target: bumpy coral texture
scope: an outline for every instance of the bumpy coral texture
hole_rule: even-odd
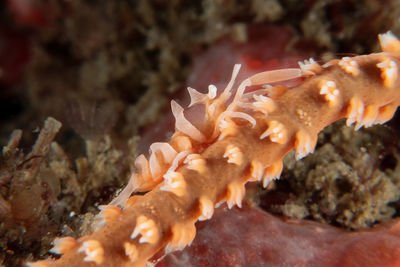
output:
[[[231,80],[220,95],[212,84],[207,95],[190,88],[191,106],[200,105],[203,109],[203,120],[192,124],[185,116],[183,108],[173,100],[171,105],[176,121],[176,132],[168,143],[155,143],[150,146],[150,155],[148,159],[142,154],[135,162],[138,172],[133,174],[129,183],[119,196],[108,205],[103,207],[98,219],[98,230],[92,234],[78,239],[62,238],[57,240],[52,251],[63,255],[57,261],[40,261],[30,266],[144,266],[146,262],[163,254],[182,249],[191,243],[196,233],[195,221],[211,219],[215,206],[225,201],[230,208],[236,205],[240,207],[245,193],[245,184],[249,181],[261,181],[265,187],[271,180],[279,177],[282,170],[282,157],[292,149],[296,149],[296,160],[313,151],[319,131],[336,120],[346,117],[348,125],[355,124],[356,129],[386,122],[392,117],[400,102],[398,67],[400,63],[400,42],[390,33],[379,35],[383,52],[364,56],[348,57],[331,61],[321,66],[312,59],[306,61],[297,68],[269,71],[256,74],[236,85],[235,80],[241,65],[235,65]],[[245,90],[250,86],[267,84],[301,77],[304,81],[292,89],[282,85],[270,86],[251,92]],[[129,196],[136,191],[150,191],[143,195]]]

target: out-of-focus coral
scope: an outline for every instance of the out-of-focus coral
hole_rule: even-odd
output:
[[[82,137],[89,140],[94,140],[99,138],[110,132],[112,128],[115,124],[118,116],[117,112],[117,108],[115,104],[111,101],[93,101],[81,99],[77,99],[73,102],[71,101],[67,107],[66,116],[66,120],[73,129]]]
[[[257,208],[252,208],[245,206],[241,209],[235,208],[231,210],[220,208],[209,222],[199,224],[199,230],[191,246],[180,252],[176,252],[165,257],[157,266],[180,266],[184,267],[193,266],[199,267],[204,266],[218,266],[222,267],[235,266],[308,266],[312,267],[323,266],[327,267],[366,266],[382,267],[391,266],[400,266],[400,220],[378,226],[371,229],[353,232],[344,230],[327,225],[305,220],[300,221],[294,220],[286,221],[273,216]]]
[[[62,213],[57,198],[60,191],[60,182],[53,170],[47,163],[48,154],[51,149],[53,139],[61,127],[61,123],[52,118],[48,118],[45,122],[44,126],[32,148],[31,152],[25,155],[18,147],[22,134],[22,130],[16,130],[12,133],[8,144],[2,148],[2,152],[0,158],[0,216],[1,222],[0,226],[1,257],[3,262],[8,263],[12,262],[12,255],[21,250],[37,248],[38,242],[42,236],[41,242],[49,242],[47,235],[48,231],[56,230]]]
[[[375,36],[381,32],[391,29],[395,31],[399,29],[398,23],[393,23],[393,19],[398,17],[400,13],[400,7],[398,2],[386,0],[382,1],[376,0],[365,1],[349,0],[333,0],[323,1],[313,0],[309,1],[293,0],[285,0],[284,2],[291,6],[297,6],[297,12],[304,11],[302,18],[298,25],[304,35],[303,44],[311,44],[306,40],[312,40],[316,41],[319,47],[329,51],[352,52],[358,54],[364,53],[369,50],[376,50],[376,45],[371,36]]]
[[[281,179],[271,186],[269,192],[261,197],[260,206],[272,212],[282,214],[288,217],[297,218],[312,218],[319,221],[348,228],[356,229],[369,227],[377,221],[389,221],[395,213],[400,194],[400,154],[398,148],[397,134],[393,127],[375,127],[361,131],[355,131],[350,127],[345,126],[342,121],[328,128],[320,134],[319,143],[315,153],[300,161],[295,161],[292,154],[285,157],[285,168]]]
[[[4,94],[8,95],[11,90],[9,87],[19,81],[22,77],[25,66],[29,60],[31,55],[29,40],[23,34],[14,32],[6,27],[8,26],[0,24],[0,39],[2,40],[0,46],[0,86],[3,93]]]
[[[13,16],[17,22],[27,26],[34,27],[41,27],[48,26],[55,16],[54,12],[46,2],[41,0],[7,0],[7,5]]]
[[[77,216],[90,210],[90,214],[97,213],[96,205],[109,201],[116,189],[115,184],[122,184],[129,171],[128,166],[132,166],[135,150],[134,142],[127,146],[124,151],[116,149],[108,136],[86,141],[87,156],[76,159],[74,166],[64,150],[54,139],[61,126],[61,122],[49,117],[45,122],[30,153],[26,153],[18,147],[22,136],[22,130],[16,130],[11,134],[8,144],[1,149],[0,161],[0,261],[7,266],[18,266],[22,261],[21,254],[32,253],[40,255],[47,253],[53,238],[61,233],[67,235],[74,236],[91,231],[92,216]]]
[[[281,25],[292,27],[300,38],[292,41],[294,47],[312,51],[319,56],[324,52],[353,52],[362,53],[371,51],[377,34],[390,29],[399,9],[389,1],[383,6],[378,0],[370,1],[365,5],[357,1],[286,1],[259,1],[177,1],[173,3],[161,1],[126,1],[122,2],[106,1],[101,4],[84,1],[50,1],[44,7],[42,1],[9,0],[11,9],[14,13],[15,6],[23,6],[35,14],[56,13],[59,19],[50,26],[39,30],[32,36],[33,58],[31,65],[27,72],[27,85],[32,107],[40,114],[60,115],[64,112],[60,104],[67,98],[79,97],[92,100],[111,99],[122,104],[122,108],[118,131],[125,136],[137,133],[139,127],[154,121],[169,102],[165,100],[179,89],[188,75],[191,63],[197,60],[194,56],[211,46],[218,45],[218,40],[230,35],[234,41],[248,44],[253,39],[247,31],[250,26],[275,22]],[[287,29],[280,31],[273,31],[274,40],[264,43],[264,48],[257,48],[260,53],[268,50],[287,35]],[[232,61],[230,55],[223,50],[221,54],[217,54],[212,63],[220,61]],[[354,47],[348,44],[358,44],[354,38],[363,43],[368,43],[368,47]],[[219,69],[220,76],[229,70],[231,66],[226,69]],[[368,34],[353,34],[364,30],[368,28]],[[372,20],[374,31],[370,31],[368,25]],[[357,17],[347,15],[356,11]],[[42,10],[35,11],[42,5]],[[160,101],[152,101],[155,97]]]

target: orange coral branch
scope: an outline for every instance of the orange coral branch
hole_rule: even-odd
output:
[[[131,190],[152,190],[144,195],[128,201],[122,198],[112,204],[123,206],[121,210],[115,206],[103,208],[102,215],[106,225],[91,235],[82,237],[75,242],[68,239],[68,244],[58,242],[56,250],[63,254],[60,260],[36,262],[29,266],[87,266],[142,266],[157,253],[163,250],[167,253],[184,248],[193,241],[196,230],[194,223],[198,220],[210,219],[215,206],[225,200],[231,208],[235,204],[240,206],[244,193],[244,183],[263,180],[264,186],[272,179],[279,177],[282,170],[282,158],[289,150],[296,149],[296,158],[300,159],[313,151],[320,130],[337,120],[347,116],[347,124],[355,123],[357,128],[387,121],[391,118],[400,102],[400,82],[398,76],[400,60],[400,43],[390,32],[380,36],[381,45],[384,52],[332,61],[322,66],[311,60],[301,64],[300,69],[258,74],[245,80],[237,89],[233,101],[229,102],[234,81],[238,70],[236,66],[230,82],[221,95],[216,97],[212,86],[208,95],[200,95],[190,89],[193,104],[202,104],[206,105],[205,124],[209,129],[203,133],[184,118],[183,110],[176,102],[172,103],[177,130],[169,143],[153,145],[149,161],[141,155],[137,160],[138,172],[130,183]],[[273,81],[298,77],[300,72],[307,79],[298,86],[282,92],[271,99],[263,90],[245,94],[246,86],[271,82],[270,77]]]

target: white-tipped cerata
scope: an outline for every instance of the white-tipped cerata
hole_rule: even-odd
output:
[[[261,113],[267,114],[272,112],[276,109],[276,105],[273,99],[266,96],[260,95],[253,95],[255,102],[252,103],[253,107],[258,111],[263,112]]]
[[[378,116],[379,111],[379,107],[376,105],[369,105],[365,107],[365,109],[362,120],[362,124],[367,128],[372,126],[375,122]]]
[[[215,99],[217,95],[217,87],[215,85],[211,84],[210,84],[208,88],[209,90],[207,95],[209,99]]]
[[[138,169],[138,173],[142,176],[144,180],[149,179],[151,179],[151,174],[148,160],[146,158],[143,154],[140,154],[136,159],[134,164],[137,169]]]
[[[220,134],[218,140],[222,140],[226,137],[235,135],[237,132],[237,127],[235,123],[230,119],[228,118],[224,118],[226,119],[221,120],[218,126],[220,131]]]
[[[207,197],[206,196],[202,196],[199,200],[201,215],[198,219],[201,221],[210,219],[212,216],[214,212],[214,205],[212,201]]]
[[[305,130],[300,130],[296,133],[295,142],[296,156],[296,160],[302,159],[304,157],[308,154],[313,152],[315,147],[316,143],[311,137]]]
[[[164,160],[166,163],[170,163],[173,161],[177,154],[177,152],[169,143],[163,142],[156,142],[150,145],[150,153],[156,153],[158,150],[163,156]]]
[[[229,209],[231,209],[235,204],[240,208],[241,208],[242,200],[243,199],[245,194],[245,190],[244,183],[243,183],[235,181],[229,184],[227,190],[228,188],[227,195],[227,204]]]
[[[351,125],[355,122],[357,122],[355,129],[357,130],[362,127],[362,124],[361,124],[364,112],[364,105],[362,101],[357,97],[351,97],[349,105],[347,111],[347,118],[346,122],[347,126]]]
[[[170,242],[166,247],[165,249],[166,253],[169,253],[173,251],[180,250],[191,244],[196,234],[196,229],[194,223],[189,222],[187,223],[178,223],[173,226],[171,230],[172,230],[172,238]]]
[[[268,127],[266,131],[260,136],[260,139],[265,139],[263,138],[269,137],[272,142],[280,144],[284,144],[286,143],[288,138],[287,135],[287,131],[284,125],[281,123],[277,121],[273,120],[273,121],[268,122]]]
[[[191,99],[190,103],[188,107],[189,107],[193,106],[197,104],[207,104],[209,100],[211,100],[215,98],[217,94],[217,89],[215,85],[209,85],[208,90],[209,88],[209,90],[208,94],[205,94],[201,93],[194,89],[190,87],[187,88]]]
[[[325,99],[329,104],[330,106],[334,106],[338,101],[339,91],[336,86],[336,82],[332,81],[321,80],[319,85],[320,87],[320,94],[323,95],[324,95]]]
[[[180,197],[184,195],[186,192],[186,183],[184,178],[181,173],[169,170],[163,177],[164,177],[164,185],[160,187],[160,190],[163,191],[171,192]]]
[[[322,71],[322,67],[312,58],[308,59],[310,60],[304,60],[304,62],[299,61],[298,63],[301,71],[302,75],[307,76],[313,76],[317,74]]]
[[[191,123],[185,118],[184,114],[184,110],[178,103],[173,100],[171,102],[171,109],[176,121],[175,124],[176,130],[177,130],[185,134],[194,140],[198,142],[205,142],[206,140],[205,136]]]
[[[378,36],[379,40],[382,51],[387,52],[392,52],[397,53],[395,52],[400,52],[400,42],[395,35],[393,35],[391,31],[386,32],[388,33],[380,34]]]
[[[168,143],[162,142],[157,142],[150,145],[150,153],[149,166],[153,179],[154,179],[160,176],[164,171],[161,166],[161,163],[158,158],[157,153],[158,153],[162,154],[164,162],[168,164],[171,164],[175,157],[176,157],[177,153],[173,147]]]
[[[137,219],[135,228],[132,233],[130,237],[132,239],[134,239],[140,235],[141,235],[141,238],[139,239],[139,243],[146,243],[155,244],[159,239],[159,232],[154,220],[150,219],[143,215],[140,215]]]
[[[98,227],[102,227],[106,225],[108,223],[114,220],[122,214],[122,209],[115,205],[99,205],[100,213],[96,216],[98,221],[96,222],[96,226]]]
[[[389,88],[392,88],[395,84],[398,78],[398,72],[399,72],[397,64],[394,60],[388,58],[386,59],[385,59],[381,62],[377,64],[377,66],[381,71],[381,77],[383,80],[384,85]]]
[[[263,187],[266,188],[269,182],[274,179],[278,179],[280,176],[282,172],[283,166],[282,160],[277,160],[279,161],[275,161],[273,164],[266,168],[265,173],[263,179]]]
[[[128,256],[129,259],[131,263],[132,263],[136,262],[138,258],[139,252],[135,244],[128,242],[124,242],[124,245],[125,255]]]
[[[233,70],[230,81],[229,81],[227,85],[223,91],[216,100],[217,101],[208,106],[207,112],[211,118],[217,115],[216,112],[220,106],[222,104],[226,105],[225,104],[231,96],[233,92],[231,92],[237,76],[241,67],[241,64],[235,64]],[[238,89],[234,98],[239,97],[238,94],[240,90]],[[230,105],[236,105],[233,103],[237,101],[234,99]]]
[[[234,145],[230,144],[226,147],[226,148],[225,152],[223,156],[224,158],[228,158],[227,162],[230,163],[237,165],[241,165],[243,161],[243,155],[240,149]]]
[[[263,177],[265,169],[260,161],[254,159],[254,160],[251,161],[250,172],[250,177],[249,181],[261,181]]]
[[[84,259],[85,262],[94,262],[99,265],[103,263],[104,259],[104,250],[100,242],[96,240],[87,240],[82,243],[82,244],[78,250],[78,252],[84,252],[86,255]]]
[[[346,72],[352,75],[353,76],[357,76],[360,72],[358,64],[356,61],[349,57],[344,57],[339,61],[338,65]]]
[[[53,242],[53,247],[50,251],[51,253],[60,254],[60,255],[65,253],[78,245],[77,241],[74,238],[70,237],[62,237],[60,238],[56,238]]]
[[[187,156],[184,161],[185,164],[188,164],[187,168],[191,170],[192,170],[196,171],[200,173],[204,173],[207,168],[205,159],[199,154],[191,154]]]
[[[202,93],[201,93],[195,89],[190,87],[187,87],[188,92],[190,96],[190,103],[188,107],[191,107],[197,104],[200,104],[205,102],[208,96]]]

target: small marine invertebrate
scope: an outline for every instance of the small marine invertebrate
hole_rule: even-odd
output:
[[[209,86],[209,94],[202,94],[190,88],[191,105],[205,105],[203,121],[195,125],[185,118],[184,109],[172,100],[171,107],[176,120],[176,131],[168,143],[155,143],[150,146],[149,160],[142,154],[135,162],[138,172],[133,174],[127,186],[118,197],[102,210],[100,217],[104,226],[92,234],[78,239],[75,246],[60,245],[67,248],[59,260],[34,262],[31,266],[60,266],[83,265],[88,262],[101,266],[142,266],[158,252],[163,250],[167,253],[182,249],[194,240],[196,221],[210,218],[214,207],[225,201],[229,207],[240,206],[245,191],[244,184],[249,181],[262,181],[265,187],[271,179],[279,178],[282,168],[282,157],[289,151],[295,148],[297,160],[314,151],[318,132],[326,126],[341,118],[347,117],[347,124],[355,124],[356,129],[389,120],[400,103],[399,81],[397,72],[400,61],[400,42],[390,32],[379,36],[383,53],[373,54],[331,61],[321,66],[312,60],[304,62],[297,68],[269,71],[256,74],[241,82],[234,93],[235,81],[241,65],[235,65],[231,79],[225,89],[217,96],[215,86]],[[305,79],[300,85],[290,88],[281,85],[246,93],[247,86],[266,84],[300,77]],[[129,197],[133,191],[149,191],[145,195]]]

